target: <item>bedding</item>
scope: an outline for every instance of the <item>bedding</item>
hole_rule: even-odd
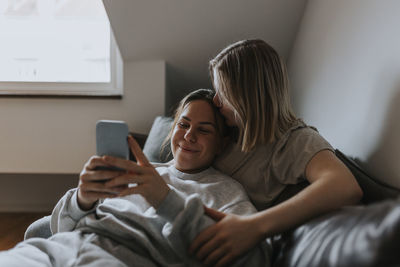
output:
[[[84,211],[79,208],[76,189],[70,189],[57,204],[52,214],[51,221],[51,228],[53,235],[49,239],[31,238],[9,251],[0,254],[0,266],[100,266],[203,266],[194,257],[188,254],[188,248],[190,243],[199,232],[214,223],[212,219],[205,215],[203,205],[228,213],[239,214],[251,214],[256,212],[240,184],[212,168],[193,174],[182,173],[169,164],[159,164],[156,169],[171,188],[166,198],[156,210],[151,206],[139,195],[130,195],[125,197],[108,199],[99,202],[92,210]],[[266,242],[262,242],[258,246],[236,261],[233,266],[270,266],[270,245]]]

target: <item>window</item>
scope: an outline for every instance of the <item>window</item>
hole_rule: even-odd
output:
[[[1,0],[0,5],[0,94],[15,95],[122,95],[122,81],[123,63],[116,44],[111,32],[109,22],[102,1],[96,0]]]

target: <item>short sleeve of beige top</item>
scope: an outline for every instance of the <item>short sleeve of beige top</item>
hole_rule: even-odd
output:
[[[242,184],[256,208],[260,210],[268,208],[285,188],[289,185],[297,184],[306,180],[305,175],[305,170],[308,163],[314,155],[323,150],[329,150],[334,151],[331,145],[320,135],[316,129],[308,126],[299,120],[277,141],[264,145],[260,145],[250,152],[246,153],[240,151],[240,147],[234,143],[230,144],[220,156],[214,161],[214,167],[224,173],[229,175]]]

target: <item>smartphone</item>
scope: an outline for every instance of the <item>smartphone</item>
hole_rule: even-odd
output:
[[[127,139],[129,132],[128,127],[126,123],[122,121],[110,120],[99,120],[96,124],[96,154],[99,156],[104,156],[104,155],[116,157],[128,160],[129,158],[129,147]],[[122,170],[114,167],[101,167],[96,169],[101,169]]]

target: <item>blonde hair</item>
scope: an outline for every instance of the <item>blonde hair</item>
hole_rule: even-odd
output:
[[[199,100],[207,102],[213,110],[216,127],[216,131],[218,136],[222,142],[222,138],[227,135],[227,128],[224,122],[224,119],[218,110],[213,103],[213,97],[215,96],[215,92],[210,89],[199,89],[191,92],[187,95],[180,101],[178,106],[175,111],[174,118],[171,128],[167,136],[163,141],[162,145],[161,154],[165,149],[167,145],[169,145],[170,140],[171,140],[174,129],[187,105],[189,105],[191,102]]]
[[[209,62],[209,68],[211,77],[214,83],[214,69],[219,82],[218,86],[214,84],[223,102],[229,104],[234,110],[235,117],[239,125],[239,137],[238,142],[241,147],[242,151],[247,152],[251,150],[258,144],[264,144],[273,141],[277,139],[290,128],[297,119],[293,111],[290,103],[288,74],[284,63],[278,54],[272,47],[262,40],[244,40],[235,43],[225,48],[213,59]]]

